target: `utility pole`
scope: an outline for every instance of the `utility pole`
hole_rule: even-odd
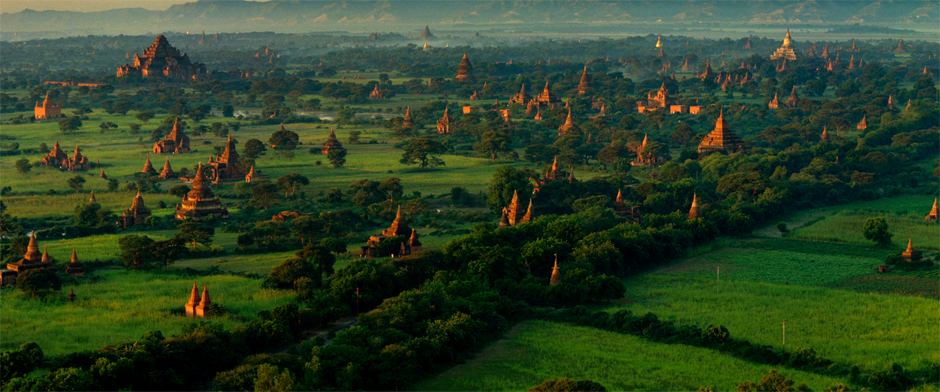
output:
[[[719,292],[720,280],[720,263],[717,267],[716,284],[716,296]]]
[[[785,330],[786,322],[788,320],[783,320],[782,323],[782,349],[785,350],[785,338],[786,328]]]

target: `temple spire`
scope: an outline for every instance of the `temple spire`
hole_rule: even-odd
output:
[[[553,266],[551,277],[550,280],[550,285],[553,286],[558,284],[562,282],[560,271],[558,266],[558,262],[557,253],[555,256],[554,268]]]
[[[697,199],[697,193],[693,193],[693,200],[690,208],[689,215],[688,219],[695,219],[699,218],[699,205]]]
[[[90,195],[89,202],[90,203],[96,203],[96,199],[95,197],[94,190],[92,190]]]

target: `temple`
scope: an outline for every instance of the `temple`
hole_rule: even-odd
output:
[[[775,94],[773,98],[768,104],[768,108],[771,109],[776,109],[780,106],[779,105],[778,93],[775,92]]]
[[[697,199],[697,194],[694,194],[688,216],[688,219],[698,219],[700,216],[699,205]]]
[[[2,281],[3,285],[14,283],[18,274],[31,269],[48,268],[53,268],[54,266],[47,252],[46,254],[40,253],[35,235],[35,231],[30,235],[30,240],[27,247],[27,251],[22,259],[14,263],[7,264],[7,270],[13,271],[12,274],[5,271]]]
[[[414,126],[414,122],[410,109],[410,105],[406,110],[406,112],[403,118],[402,125],[402,127],[409,127]]]
[[[430,31],[428,25],[426,25],[425,29],[419,37],[419,39],[423,39],[424,40],[436,38]]]
[[[572,112],[569,107],[567,117],[565,123],[559,127],[558,137],[570,133],[580,133],[580,131],[576,125],[573,122]]]
[[[824,125],[824,129],[820,137],[821,137],[821,142],[827,143],[832,141],[829,135],[825,126]]]
[[[532,199],[530,198],[527,210],[523,211],[520,205],[517,191],[514,191],[512,200],[509,206],[502,209],[502,215],[499,227],[515,226],[518,224],[530,222],[533,218],[533,210]]]
[[[773,60],[780,59],[790,60],[792,61],[797,59],[797,56],[792,46],[792,41],[789,29],[787,29],[787,32],[783,42],[782,46],[776,50],[774,54],[769,57]]]
[[[322,154],[327,155],[330,151],[334,150],[341,151],[339,150],[345,151],[345,149],[337,138],[335,134],[334,130],[331,126],[330,136],[329,134],[327,141],[324,144],[324,146],[321,151]]]
[[[546,81],[546,84],[542,92],[534,98],[538,105],[541,107],[549,108],[550,109],[555,108],[555,106],[561,104],[561,99],[556,95],[551,92],[548,81]]]
[[[378,84],[376,84],[372,92],[370,93],[369,98],[371,100],[378,101],[385,100],[384,95],[380,89]]]
[[[698,114],[703,106],[696,106],[682,105],[678,104],[676,99],[670,96],[668,90],[663,83],[654,96],[652,92],[648,92],[646,101],[637,101],[637,108],[639,113],[649,112],[664,108],[668,108],[670,114],[676,113],[689,114]]]
[[[173,170],[171,166],[167,157],[165,161],[165,164],[158,175],[158,178],[165,179],[171,179],[179,177]]]
[[[644,135],[644,138],[641,144],[636,151],[636,158],[631,164],[635,166],[656,166],[670,160],[672,158],[667,154],[656,155],[651,151],[647,151],[648,139],[648,135]]]
[[[211,179],[217,182],[224,180],[242,179],[246,173],[239,167],[240,162],[236,144],[232,139],[231,131],[230,130],[223,153],[214,161],[210,160],[207,164],[211,173]],[[282,123],[281,130],[284,129]]]
[[[135,225],[140,225],[145,223],[146,218],[151,217],[151,210],[146,207],[139,190],[133,200],[132,205],[128,210],[124,211],[118,221],[118,226],[124,229],[130,228]]]
[[[520,92],[510,98],[509,103],[510,105],[514,103],[518,103],[522,105],[530,105],[535,104],[537,107],[537,101],[531,99],[533,98],[528,94],[525,87],[525,83],[523,83]]]
[[[471,64],[466,53],[464,53],[463,57],[458,67],[458,72],[455,78],[457,81],[464,82],[474,82],[475,78],[473,74],[473,69]]]
[[[73,247],[73,251],[70,262],[67,266],[66,272],[69,276],[78,277],[84,276],[84,269],[82,263],[78,259],[76,250]]]
[[[798,106],[799,100],[799,99],[796,92],[796,88],[795,84],[792,88],[790,97],[789,97],[785,103],[791,108],[794,108]]]
[[[940,216],[938,216],[938,200],[936,197],[931,210],[925,217],[925,220],[928,221],[932,222],[936,222],[939,220]]]
[[[587,93],[591,86],[587,71],[587,66],[585,65],[578,87],[578,95],[582,95]]]
[[[61,110],[62,108],[60,103],[55,105],[53,105],[49,97],[49,93],[47,92],[44,100],[41,107],[37,101],[34,108],[34,116],[36,120],[45,119],[49,119],[58,118],[62,117]]]
[[[145,78],[156,77],[162,77],[178,79],[198,79],[206,75],[206,64],[192,62],[186,53],[181,54],[179,50],[170,45],[164,35],[159,35],[151,46],[147,48],[142,56],[135,54],[133,63],[118,67],[116,76],[121,77],[129,75],[134,75]]]
[[[863,118],[859,123],[857,126],[857,130],[862,131],[866,130],[868,125],[867,123],[866,116],[863,116]]]
[[[369,258],[381,256],[376,253],[378,247],[384,239],[395,237],[405,237],[409,239],[402,243],[399,256],[404,256],[409,255],[420,250],[421,246],[420,242],[415,243],[418,239],[417,232],[409,227],[405,221],[401,209],[399,205],[395,219],[389,228],[383,231],[380,235],[370,236],[366,246],[361,247],[360,257],[365,257]]]
[[[206,284],[200,297],[197,284],[194,280],[194,285],[191,294],[190,300],[186,303],[185,308],[186,317],[211,318],[210,308],[211,302]]]
[[[550,286],[554,286],[561,283],[562,279],[560,271],[558,265],[557,255],[556,254],[554,265],[550,279]]]
[[[905,251],[901,254],[901,258],[907,261],[918,261],[922,260],[922,252],[915,250],[912,246],[912,241],[909,237],[909,242],[907,247]]]
[[[70,157],[62,151],[57,140],[52,150],[52,151],[41,159],[40,164],[45,165],[50,165],[54,167],[65,169],[71,171],[80,171],[90,169],[91,165],[87,157],[81,154],[80,148],[77,145],[72,156]]]
[[[156,142],[153,147],[152,152],[155,154],[165,154],[174,153],[172,154],[186,153],[190,153],[190,141],[189,137],[185,135],[181,129],[177,118],[170,133],[162,140]]]
[[[731,131],[729,125],[724,119],[722,110],[719,117],[716,122],[715,129],[703,138],[698,148],[698,153],[705,153],[715,151],[722,151],[730,153],[743,151],[745,148],[744,142]]]
[[[443,116],[437,122],[437,129],[438,133],[443,135],[451,133],[451,125],[452,121],[449,115],[449,111],[446,106]]]
[[[207,180],[203,172],[203,165],[199,164],[197,171],[193,179],[193,189],[184,196],[180,204],[178,204],[175,213],[176,219],[183,220],[188,219],[201,220],[213,215],[224,219],[228,218],[229,212],[221,202],[205,184]]]

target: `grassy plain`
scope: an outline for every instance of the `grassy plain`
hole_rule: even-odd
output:
[[[0,304],[0,323],[3,333],[0,350],[14,349],[24,342],[36,341],[47,355],[52,355],[99,348],[116,342],[138,338],[147,330],[160,330],[167,336],[178,333],[183,326],[192,321],[181,314],[184,305],[189,298],[193,280],[197,280],[200,286],[208,284],[212,300],[230,313],[214,320],[230,328],[254,317],[258,311],[270,309],[293,298],[293,292],[261,289],[261,280],[225,275],[192,278],[186,275],[118,270],[103,270],[73,286],[64,286],[65,291],[74,289],[77,299],[74,303],[68,302],[64,296],[57,296],[46,299],[29,298],[13,289],[2,289],[3,300]]]
[[[706,349],[677,344],[673,345],[649,342],[637,337],[584,327],[541,321],[527,321],[518,324],[504,335],[502,339],[491,344],[466,363],[449,369],[414,386],[412,390],[427,391],[453,390],[458,391],[512,391],[525,390],[540,383],[546,379],[566,377],[596,381],[613,391],[636,390],[695,390],[701,386],[713,386],[715,390],[733,390],[745,380],[757,381],[770,370],[770,366],[758,365]],[[821,390],[828,386],[846,380],[786,369],[777,369],[798,383],[806,383],[812,390]]]

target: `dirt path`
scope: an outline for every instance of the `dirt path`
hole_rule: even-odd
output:
[[[801,227],[808,222],[823,216],[827,216],[833,213],[837,209],[829,208],[821,208],[795,214],[783,221],[789,230],[794,230]],[[774,238],[781,238],[782,234],[777,228],[777,223],[775,223],[756,230],[752,233],[758,236]]]

